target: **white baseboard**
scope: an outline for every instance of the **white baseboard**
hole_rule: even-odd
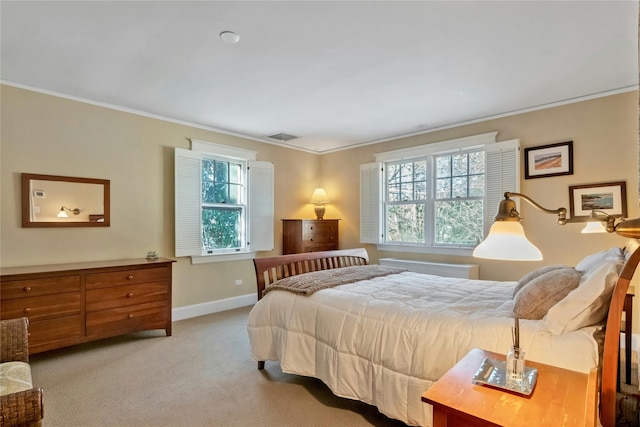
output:
[[[254,305],[257,301],[257,294],[248,294],[244,295],[220,300],[216,300],[198,304],[176,308],[172,309],[172,321],[177,321],[224,311],[247,306]]]

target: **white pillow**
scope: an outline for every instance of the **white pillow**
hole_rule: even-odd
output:
[[[613,261],[617,260],[621,257],[623,257],[623,250],[617,247],[612,247],[611,249],[598,252],[594,254],[589,255],[582,259],[574,268],[585,273],[589,270],[596,268],[609,260]]]
[[[601,322],[607,314],[612,293],[619,276],[624,258],[621,257],[593,266],[584,273],[577,288],[573,290],[563,299],[549,309],[544,319],[550,331],[555,334],[572,331]]]

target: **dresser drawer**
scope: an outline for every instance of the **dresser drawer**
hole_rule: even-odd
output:
[[[303,236],[303,244],[314,243],[328,243],[335,244],[337,241],[337,235],[333,235],[316,233],[310,233],[310,234]]]
[[[310,236],[318,234],[326,234],[337,235],[338,231],[338,222],[334,220],[317,220],[315,221],[303,221],[303,238],[306,236]]]
[[[31,349],[35,349],[53,342],[77,338],[84,335],[83,327],[84,323],[83,317],[79,315],[74,315],[53,319],[38,321],[31,321],[29,325],[29,345]]]
[[[115,308],[157,301],[167,301],[169,296],[169,286],[168,282],[161,281],[147,283],[133,284],[122,286],[116,286],[105,288],[87,290],[86,295],[86,311],[90,312]]]
[[[167,323],[171,321],[169,317],[170,309],[168,302],[164,301],[155,302],[88,313],[86,317],[87,331],[87,335],[113,335],[145,329],[158,329],[167,328]]]
[[[337,249],[335,243],[317,243],[313,242],[311,243],[303,242],[302,251],[303,252],[316,252],[333,250]]]
[[[70,292],[72,293],[57,294],[37,297],[10,299],[6,300],[4,299],[0,302],[1,318],[4,319],[16,318],[26,316],[32,321],[48,319],[65,316],[78,315],[81,313],[81,292]]]
[[[121,285],[149,282],[155,281],[166,280],[170,278],[170,270],[166,267],[158,267],[156,268],[134,269],[114,272],[87,274],[86,279],[86,285],[87,289],[95,289]]]
[[[7,299],[22,298],[59,293],[72,292],[76,291],[79,292],[81,287],[80,275],[73,275],[67,276],[32,279],[9,281],[2,281],[1,286],[1,296],[3,300]]]

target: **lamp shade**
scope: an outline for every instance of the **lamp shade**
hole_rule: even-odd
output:
[[[327,195],[326,191],[322,188],[316,188],[310,200],[310,203],[315,204],[323,204],[328,203],[330,202]]]
[[[526,238],[522,225],[517,221],[496,221],[491,227],[488,237],[476,247],[473,253],[474,257],[490,259],[508,260],[515,261],[538,261],[543,259],[542,254],[539,249]]]
[[[68,218],[68,216],[64,209],[64,207],[61,207],[61,208],[57,215],[58,218]]]
[[[581,231],[582,234],[601,233],[605,233],[607,232],[602,222],[598,221],[589,221],[586,225]]]

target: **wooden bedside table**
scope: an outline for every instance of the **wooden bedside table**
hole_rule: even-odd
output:
[[[503,361],[506,356],[478,349],[474,349],[421,396],[423,401],[433,405],[433,427],[507,426],[512,427],[523,426],[551,427],[568,426],[596,426],[597,390],[597,370],[593,370],[589,375],[526,360],[526,366],[538,368],[537,382],[531,396],[524,396],[494,388],[472,384],[472,378],[486,356]]]

